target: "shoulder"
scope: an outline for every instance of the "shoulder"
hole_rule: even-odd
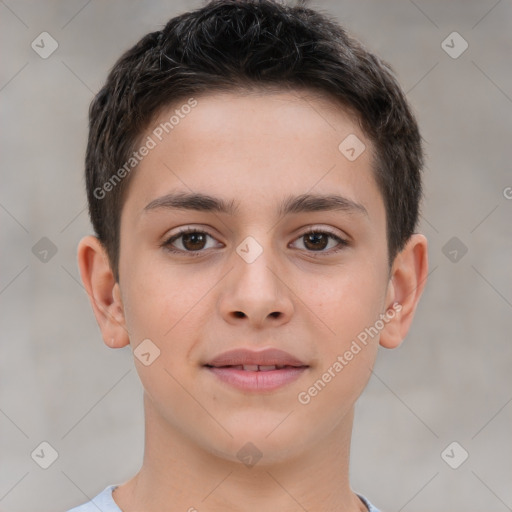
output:
[[[368,499],[363,496],[359,494],[358,493],[358,497],[361,499],[368,509],[368,512],[380,512],[379,509],[378,509],[371,504]]]
[[[67,511],[68,512],[98,512],[99,509],[103,512],[122,512],[115,502],[112,496],[112,492],[117,486],[117,484],[113,484],[108,486],[101,492],[95,497],[91,500]]]
[[[106,487],[106,488],[90,501],[66,511],[69,512],[97,512],[99,508],[103,512],[122,512],[115,502],[112,496],[112,491],[119,485],[114,484]],[[358,494],[359,497],[367,507],[369,512],[381,512],[376,508],[362,495]]]

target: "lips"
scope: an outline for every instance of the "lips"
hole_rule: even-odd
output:
[[[296,380],[307,370],[309,366],[297,358],[283,351],[276,349],[266,349],[258,352],[245,349],[237,349],[221,354],[203,366],[216,378],[228,385],[244,392],[269,392],[274,391]]]
[[[254,351],[246,349],[236,349],[222,353],[207,363],[206,366],[217,367],[238,367],[247,371],[267,371],[276,370],[272,367],[308,367],[306,363],[286,352],[275,348],[269,348],[259,351]]]

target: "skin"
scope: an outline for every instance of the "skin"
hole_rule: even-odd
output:
[[[141,161],[132,178],[121,216],[120,279],[116,283],[103,247],[92,235],[79,242],[78,258],[81,274],[106,345],[113,348],[135,347],[148,337],[161,352],[149,367],[133,358],[143,386],[146,428],[144,461],[138,474],[114,490],[113,497],[124,512],[140,510],[179,510],[259,512],[263,510],[356,512],[366,510],[349,485],[349,450],[355,403],[369,380],[379,344],[387,348],[399,347],[409,328],[427,276],[427,240],[415,233],[388,268],[385,207],[371,170],[371,145],[354,119],[332,101],[294,90],[244,93],[219,93],[197,97],[198,105]],[[222,352],[238,347],[253,348],[275,347],[289,352],[310,366],[299,379],[273,392],[251,393],[230,388],[201,366]],[[308,390],[366,328],[397,303],[402,307],[384,327],[306,406],[297,400],[298,393]],[[237,215],[165,208],[145,209],[149,202],[174,191],[200,192],[240,204]],[[321,211],[278,216],[277,206],[285,197],[307,193],[339,194],[364,206],[367,214],[354,211]],[[182,227],[193,227],[208,235],[202,244],[181,238],[172,244],[182,255],[170,253],[164,243]],[[352,163],[337,148],[349,134],[355,134],[367,149]],[[318,250],[303,235],[311,228],[329,230],[350,243],[340,247],[335,239],[327,238]],[[264,250],[254,262],[248,264],[235,250],[250,235]],[[264,455],[253,467],[246,467],[235,455],[249,441]],[[168,119],[176,104],[155,123]],[[197,258],[189,254],[198,247],[201,252]]]

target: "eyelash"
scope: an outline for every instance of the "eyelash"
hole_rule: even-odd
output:
[[[175,254],[184,255],[195,257],[202,255],[205,251],[204,249],[195,251],[186,251],[173,248],[171,244],[186,234],[193,233],[204,234],[212,238],[215,238],[208,233],[195,228],[184,228],[164,242],[162,246],[168,251]],[[311,234],[319,234],[326,235],[335,240],[340,244],[335,250],[325,251],[306,251],[315,257],[319,257],[331,255],[340,252],[346,247],[350,245],[348,241],[339,237],[330,231],[318,229],[311,229],[296,238],[297,240]]]

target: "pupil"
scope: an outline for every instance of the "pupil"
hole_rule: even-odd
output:
[[[307,242],[313,241],[313,248],[319,249],[318,248],[322,249],[326,247],[326,243],[321,244],[323,243],[318,244],[319,239],[323,237],[325,243],[326,239],[326,237],[324,234],[320,233],[311,233],[313,234],[306,235],[307,239]]]
[[[195,250],[203,248],[202,245],[204,245],[204,238],[203,234],[199,233],[189,233],[184,235],[183,242],[185,247],[187,247],[188,242],[191,242],[193,247],[189,250]],[[199,242],[196,240],[200,238]],[[196,245],[199,244],[199,247]]]

